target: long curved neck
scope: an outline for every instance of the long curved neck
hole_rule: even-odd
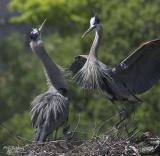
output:
[[[51,59],[46,52],[44,46],[43,47],[43,42],[40,40],[36,41],[32,41],[30,44],[32,51],[35,52],[38,57],[39,57],[42,62],[44,66],[48,76],[52,84],[57,90],[61,89],[65,89],[67,90],[66,84],[62,75],[59,69],[56,64],[55,64],[53,60],[51,60]]]
[[[102,38],[103,33],[103,29],[102,25],[99,24],[96,29],[95,32],[95,37],[91,47],[89,55],[95,57],[97,57],[98,50],[99,48],[100,42]]]

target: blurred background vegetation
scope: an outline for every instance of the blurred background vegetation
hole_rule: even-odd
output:
[[[47,18],[47,25],[45,28],[43,36],[46,48],[50,56],[59,64],[66,67],[71,63],[76,55],[88,53],[94,34],[83,40],[81,38],[82,34],[89,26],[89,19],[95,12],[99,15],[104,27],[104,35],[99,54],[99,58],[105,63],[113,66],[121,61],[142,43],[152,39],[158,38],[160,33],[160,0],[136,0],[132,1],[128,0],[100,0],[39,0],[12,0],[7,7],[10,12],[16,12],[15,16],[10,17],[7,25],[14,25],[14,29],[1,36],[0,41],[0,146],[11,144],[22,144],[32,139],[34,131],[31,127],[30,120],[30,104],[34,97],[46,90],[46,81],[43,73],[42,66],[39,61],[24,44],[24,34],[30,25],[35,26],[40,25],[45,18]],[[101,134],[106,132],[113,126],[116,112],[116,107],[105,97],[96,93],[82,90],[78,85],[70,82],[70,98],[71,102],[70,121],[72,130],[74,130],[79,120],[79,125],[76,131],[84,137],[90,137],[96,132]],[[135,116],[139,129],[143,131],[149,130],[156,135],[160,135],[160,84],[156,84],[151,90],[140,97],[144,102],[139,106]],[[16,28],[20,25],[23,27],[22,31]],[[4,27],[0,26],[2,31]],[[106,122],[110,117],[111,119]]]

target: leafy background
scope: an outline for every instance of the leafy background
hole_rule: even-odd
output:
[[[160,0],[149,0],[111,0],[113,1],[105,0],[54,0],[11,0],[8,6],[10,11],[16,11],[18,14],[9,19],[9,24],[19,25],[21,24],[33,26],[40,25],[45,18],[47,18],[47,23],[43,35],[45,46],[50,56],[55,60],[57,64],[67,67],[71,64],[75,56],[79,54],[88,53],[94,34],[83,40],[81,38],[84,31],[89,27],[89,18],[97,12],[104,27],[104,32],[103,39],[99,53],[99,59],[105,63],[113,66],[122,60],[141,44],[152,39],[158,38],[160,33]],[[47,89],[46,82],[42,68],[42,65],[39,61],[24,44],[24,33],[20,33],[15,29],[6,36],[0,38],[0,143],[1,147],[5,145],[23,144],[31,141],[34,133],[30,123],[30,103],[36,96]],[[79,121],[76,135],[80,138],[91,138],[95,133],[100,134],[106,133],[113,125],[116,119],[117,110],[115,105],[111,104],[107,98],[95,92],[87,91],[82,90],[80,87],[72,82],[69,82],[70,90],[70,107],[71,105],[70,118],[71,128],[73,131]],[[139,97],[144,101],[136,110],[135,117],[139,129],[143,131],[150,131],[156,135],[160,135],[160,85],[157,84],[149,91]],[[58,134],[61,138],[61,133]]]

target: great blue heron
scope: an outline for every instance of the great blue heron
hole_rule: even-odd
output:
[[[87,35],[91,31],[95,30],[95,36],[94,40],[90,49],[89,55],[80,55],[76,57],[74,63],[70,66],[70,70],[75,81],[84,88],[97,90],[102,93],[108,96],[111,101],[114,102],[118,101],[123,102],[125,101],[134,103],[135,104],[141,100],[136,95],[143,93],[148,90],[159,80],[160,76],[160,40],[158,39],[147,42],[142,45],[138,48],[130,55],[126,58],[119,64],[112,68],[101,62],[98,58],[98,51],[103,32],[103,27],[98,16],[95,16],[90,19],[90,26],[88,30],[84,33],[83,37]],[[124,107],[124,108],[128,115],[135,110],[135,106],[132,108],[128,108],[129,110],[126,108],[131,106]]]
[[[41,33],[44,22],[43,23],[40,27],[41,28],[34,28],[29,32],[27,36],[28,36],[30,43],[29,43],[32,50],[38,57],[41,61],[44,66],[46,75],[48,82],[49,86],[47,91],[45,93],[41,94],[34,99],[32,103],[31,115],[32,124],[35,129],[36,129],[35,136],[34,138],[35,142],[43,142],[48,140],[49,136],[53,131],[58,129],[62,125],[67,123],[67,121],[69,113],[69,102],[67,93],[68,93],[67,85],[61,72],[57,66],[53,61],[48,55],[44,47],[43,42],[41,38]]]

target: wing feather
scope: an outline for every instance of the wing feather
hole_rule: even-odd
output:
[[[84,56],[80,55],[74,58],[76,59],[74,61],[69,68],[69,71],[71,71],[73,76],[76,74],[77,74],[77,73],[84,65],[87,59],[87,56],[85,57],[84,58],[85,54]]]
[[[118,80],[122,81],[129,89],[134,94],[140,94],[146,91],[152,87],[160,78],[160,40],[158,39],[147,42],[147,43],[144,44],[137,49],[130,55],[117,66],[114,69],[114,75],[117,79]]]

